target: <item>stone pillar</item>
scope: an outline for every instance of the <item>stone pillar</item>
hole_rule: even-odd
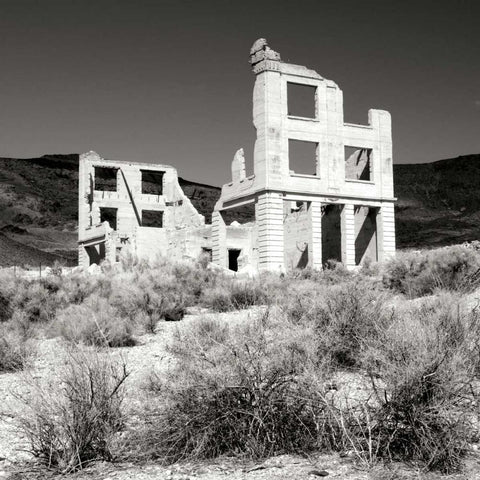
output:
[[[396,241],[395,240],[395,230],[394,207],[393,201],[387,203],[383,203],[377,215],[377,231],[378,253],[379,261],[383,261],[395,256]]]
[[[310,247],[310,257],[309,266],[314,269],[322,269],[322,221],[321,202],[315,201],[311,201],[309,207],[309,213],[311,230],[311,234],[309,243]]]
[[[373,158],[373,164],[374,170],[372,178],[376,184],[380,186],[381,190],[381,196],[385,198],[390,198],[394,196],[393,179],[392,139],[392,134],[391,117],[389,112],[381,110],[371,109],[369,112],[369,123],[374,131],[374,136],[376,143],[376,147]]]
[[[105,261],[111,264],[115,263],[116,259],[116,243],[113,237],[113,230],[107,225],[105,225]]]
[[[84,268],[88,268],[89,266],[89,258],[84,246],[79,244],[78,249],[78,259],[79,267]]]
[[[285,272],[284,259],[284,243],[283,220],[283,198],[279,193],[267,192],[258,197],[256,205],[256,221],[258,228],[258,267],[259,271],[266,271]]]
[[[221,266],[228,269],[228,264],[226,244],[226,226],[222,215],[220,211],[214,211],[212,214],[212,260],[214,264]]]
[[[353,268],[355,265],[355,227],[354,204],[344,204],[341,214],[341,224],[342,258],[342,263],[348,268]]]

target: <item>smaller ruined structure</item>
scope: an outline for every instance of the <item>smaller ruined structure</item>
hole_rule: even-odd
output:
[[[146,163],[112,161],[103,159],[96,152],[89,152],[80,156],[79,175],[79,265],[85,267],[103,260],[116,261],[121,251],[127,249],[142,258],[152,258],[160,254],[176,259],[187,257],[196,258],[204,251],[209,252],[211,248],[210,242],[211,228],[193,206],[179,186],[176,169],[170,166]]]
[[[247,265],[256,270],[282,271],[304,267],[321,268],[330,259],[342,262],[351,269],[368,259],[382,260],[395,253],[395,242],[391,118],[387,111],[370,109],[368,113],[368,126],[344,123],[342,90],[333,82],[306,67],[282,62],[279,54],[270,48],[265,39],[258,39],[250,50],[250,62],[256,78],[253,94],[253,121],[257,135],[253,157],[253,174],[247,177],[243,149],[236,152],[232,164],[232,181],[224,186],[212,217],[212,237],[213,261],[220,266],[233,269]],[[251,208],[255,221],[236,226],[242,237],[235,240],[229,232],[230,219],[247,207]]]

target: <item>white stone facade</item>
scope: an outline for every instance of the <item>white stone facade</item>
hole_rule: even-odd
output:
[[[122,162],[102,159],[96,152],[89,152],[80,156],[79,169],[79,265],[83,267],[106,260],[115,263],[121,250],[128,250],[140,257],[151,259],[160,254],[176,259],[187,257],[196,258],[205,250],[211,250],[211,227],[205,224],[204,217],[198,213],[180,187],[176,170],[170,166],[146,163]],[[98,178],[101,172],[106,179]]]
[[[278,53],[270,49],[265,40],[259,39],[252,47],[250,59],[256,77],[253,95],[253,122],[257,133],[253,162],[253,175],[246,177],[243,150],[238,151],[232,164],[232,182],[223,186],[221,197],[214,208],[212,237],[213,262],[228,267],[227,227],[223,219],[224,211],[251,203],[255,205],[255,228],[251,228],[252,248],[248,255],[253,266],[259,270],[281,271],[298,267],[320,268],[330,259],[341,261],[350,268],[360,265],[367,257],[377,262],[395,254],[395,241],[391,119],[387,111],[370,109],[368,113],[368,125],[344,124],[342,91],[334,82],[305,67],[282,62]],[[312,93],[312,116],[290,115],[289,89],[309,86]],[[310,172],[296,173],[290,147],[292,141],[308,142],[314,152]]]

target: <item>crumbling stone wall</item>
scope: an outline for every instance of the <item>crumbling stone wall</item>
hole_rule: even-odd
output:
[[[129,250],[141,257],[152,258],[159,254],[182,258],[186,256],[195,258],[199,256],[203,248],[211,248],[210,228],[205,226],[204,217],[198,213],[180,187],[176,170],[171,166],[131,162],[121,162],[102,159],[96,152],[89,152],[80,156],[79,177],[79,264],[84,267],[105,259],[114,262],[122,250]],[[110,221],[102,221],[102,212],[109,208]],[[116,220],[112,221],[112,209],[116,214]],[[96,179],[96,172],[101,178]]]
[[[213,262],[226,267],[228,263],[226,224],[222,212],[247,204],[255,205],[255,269],[276,271],[305,266],[319,268],[331,258],[342,261],[347,267],[352,268],[369,258],[381,260],[395,254],[395,240],[391,122],[389,112],[371,109],[368,113],[368,126],[345,123],[343,117],[343,95],[338,85],[306,67],[282,62],[279,54],[270,48],[263,38],[254,43],[250,52],[250,63],[256,77],[253,94],[253,121],[257,134],[253,157],[253,175],[246,177],[244,152],[241,148],[235,155],[232,164],[232,181],[224,186],[212,217]],[[311,97],[311,113],[299,114],[290,104],[295,91],[304,86]],[[298,169],[291,142],[304,142],[312,153],[311,163]],[[293,201],[307,205],[303,215],[292,212],[288,207]]]

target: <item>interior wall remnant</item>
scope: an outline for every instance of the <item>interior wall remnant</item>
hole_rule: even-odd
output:
[[[164,171],[143,170],[142,168],[141,173],[141,188],[142,194],[163,195],[163,185]]]
[[[287,271],[297,268],[302,269],[308,267],[311,261],[309,257],[309,246],[312,236],[312,228],[310,216],[308,211],[310,207],[309,202],[297,201],[284,201],[284,223],[283,227],[284,241],[284,260]]]
[[[107,221],[113,230],[117,230],[117,213],[118,209],[116,208],[105,207],[101,207],[99,208],[100,212],[100,222],[102,223],[105,221]]]
[[[163,215],[164,217],[163,211],[155,210],[142,210],[142,220],[141,218],[142,227],[146,227],[163,228]]]
[[[257,248],[257,230],[255,220],[255,203],[251,203],[222,211],[220,215],[224,230],[224,239],[221,254],[224,259],[223,267],[229,266],[229,255],[235,255],[228,252],[236,250],[240,251],[237,261],[238,272],[248,265],[254,265],[257,260],[258,251]]]
[[[327,204],[322,207],[322,264],[326,264],[329,260],[342,261],[342,243],[341,220],[341,216],[342,206],[335,204]]]
[[[232,173],[232,181],[236,182],[244,180],[246,177],[246,171],[245,164],[244,151],[241,147],[235,154],[232,163],[231,167]]]
[[[94,190],[101,191],[117,191],[117,169],[109,167],[94,167]]]
[[[376,208],[365,206],[356,206],[354,211],[355,217],[355,264],[359,265],[364,262],[367,258],[373,261],[378,261],[377,230],[377,220],[378,208]]]
[[[288,143],[289,151],[288,149],[289,167],[290,173],[305,175],[317,175],[318,147],[318,143],[314,142],[289,139]]]
[[[372,149],[366,148],[361,148],[345,146],[345,179],[355,180],[372,181],[371,174]]]
[[[103,242],[97,244],[85,247],[85,250],[88,256],[88,265],[96,264],[99,265],[101,261],[105,260],[106,254],[105,243]]]

